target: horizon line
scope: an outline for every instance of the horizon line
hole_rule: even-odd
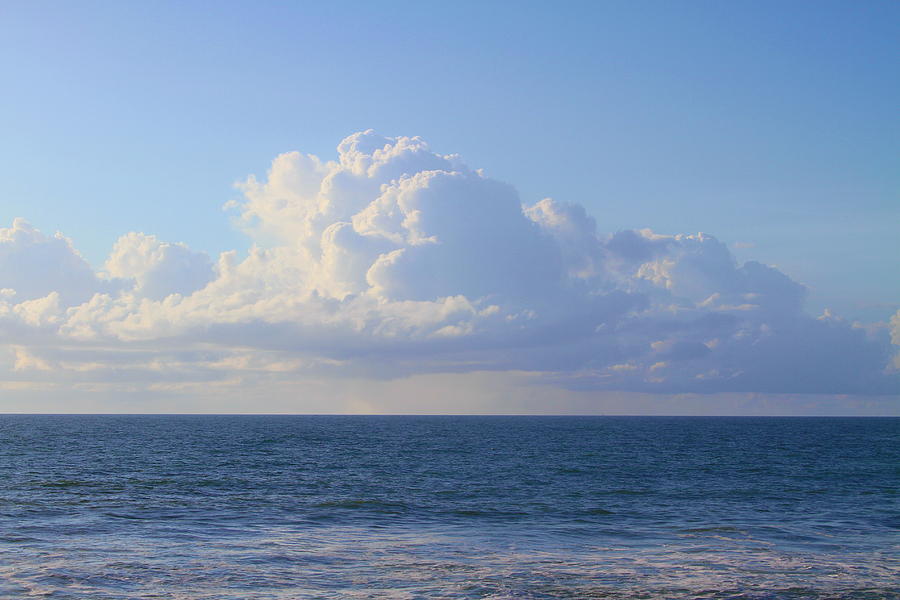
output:
[[[0,417],[5,416],[294,416],[317,417],[551,417],[564,418],[568,417],[591,418],[611,417],[616,418],[759,418],[842,418],[865,419],[879,418],[900,419],[900,414],[866,415],[833,414],[821,415],[746,414],[598,414],[580,413],[572,414],[550,413],[298,413],[182,413],[78,412],[65,413],[51,412],[0,412]]]

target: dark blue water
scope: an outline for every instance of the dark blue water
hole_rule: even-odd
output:
[[[653,418],[575,417],[47,416],[0,416],[0,598],[304,599],[309,598],[900,598],[900,419]]]

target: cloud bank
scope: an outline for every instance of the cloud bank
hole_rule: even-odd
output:
[[[578,390],[619,390],[647,393],[764,392],[768,393],[886,395],[900,393],[897,348],[900,343],[900,312],[885,326],[863,327],[827,313],[815,319],[803,312],[805,288],[775,268],[754,261],[738,264],[725,244],[707,234],[661,235],[647,229],[603,233],[582,206],[548,199],[523,207],[514,188],[468,167],[458,156],[434,154],[419,137],[386,138],[368,130],[343,139],[334,162],[293,151],[276,157],[265,179],[250,178],[238,185],[244,198],[229,205],[237,225],[256,241],[245,257],[233,251],[213,259],[184,245],[134,231],[118,239],[101,272],[92,269],[63,235],[47,236],[20,219],[0,232],[0,379],[25,385],[61,382],[86,388],[111,384],[165,390],[293,377],[308,374],[386,379],[416,375],[481,371],[531,372],[537,382]]]

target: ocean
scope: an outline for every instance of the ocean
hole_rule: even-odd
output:
[[[723,598],[900,599],[900,418],[491,417],[425,416],[69,416],[2,415],[0,419],[0,598],[157,599],[587,599]]]

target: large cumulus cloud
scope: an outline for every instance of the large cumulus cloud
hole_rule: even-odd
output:
[[[816,318],[803,313],[805,288],[774,268],[753,261],[738,265],[725,244],[708,234],[662,235],[647,230],[604,233],[580,205],[546,199],[524,207],[514,188],[468,168],[458,156],[436,154],[419,138],[386,138],[367,130],[342,140],[334,162],[295,152],[276,157],[265,179],[250,178],[240,185],[244,200],[231,203],[237,224],[258,242],[244,258],[230,251],[214,260],[182,244],[165,242],[144,233],[128,233],[116,243],[102,273],[92,271],[63,236],[47,237],[20,220],[0,232],[0,331],[8,336],[8,372],[25,379],[32,372],[95,382],[118,378],[149,385],[167,381],[203,382],[241,375],[276,377],[289,373],[349,373],[388,378],[411,374],[487,370],[537,372],[541,380],[572,388],[672,392],[724,392],[893,394],[900,392],[889,328],[861,327],[829,314]]]

